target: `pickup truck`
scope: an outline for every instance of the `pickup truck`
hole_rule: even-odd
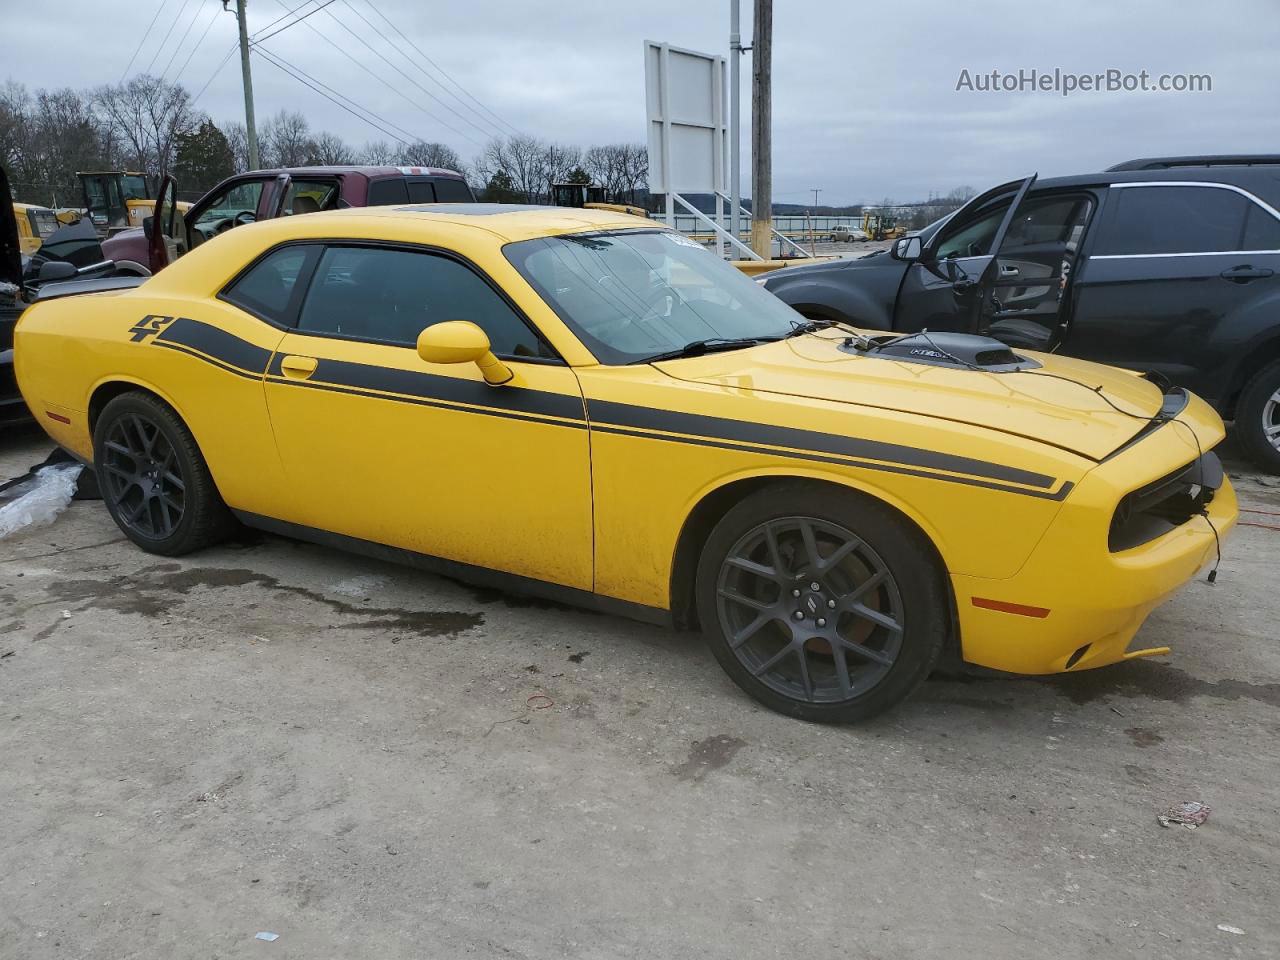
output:
[[[168,257],[155,258],[159,245],[151,243],[146,226],[122,231],[102,242],[103,257],[114,261],[117,274],[148,277],[174,258],[219,233],[253,221],[339,208],[412,203],[474,202],[473,192],[459,172],[439,168],[334,166],[257,170],[228,178],[193,203],[185,215],[179,210],[171,227],[166,225]],[[168,177],[158,193],[159,203],[176,203],[176,187]]]

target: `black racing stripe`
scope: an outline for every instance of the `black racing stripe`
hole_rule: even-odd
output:
[[[517,413],[555,417],[580,421],[584,420],[583,406],[580,397],[511,386],[494,387],[481,382],[427,373],[331,359],[320,359],[315,373],[305,382],[311,385],[319,383],[359,390],[374,390],[405,395],[414,398],[493,407]],[[270,372],[273,376],[279,374],[280,356],[272,361]]]
[[[377,400],[423,406],[468,414],[481,415],[575,429],[587,429],[587,423],[580,418],[574,421],[551,420],[545,417],[495,410],[489,410],[437,401],[424,397],[384,396],[360,389],[272,375],[268,375],[266,379],[271,383],[287,386],[294,386]]]
[[[903,466],[827,456],[799,451],[778,451],[776,455],[789,459],[796,459],[855,467],[962,484],[1056,501],[1064,500],[1074,485],[1068,481],[1055,493],[1024,489],[986,480],[970,477],[945,476]],[[596,424],[591,424],[592,433],[602,433],[699,446],[705,446],[766,455],[771,452],[760,448],[711,439],[699,439],[653,434]]]
[[[179,352],[203,361],[235,375],[252,380],[261,380],[263,375],[256,373],[251,373],[188,348],[182,344],[165,342],[157,338],[153,341],[156,346]]]
[[[155,338],[155,342],[166,341],[185,345],[232,366],[260,375],[265,371],[272,352],[214,326],[187,317],[177,317]]]
[[[1057,482],[1053,477],[985,461],[907,446],[795,428],[782,427],[687,413],[660,410],[607,401],[588,400],[588,411],[593,429],[604,424],[614,424],[680,433],[716,439],[800,449],[921,468],[940,470],[1004,482],[1049,489]]]

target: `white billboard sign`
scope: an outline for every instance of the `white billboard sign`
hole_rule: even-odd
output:
[[[724,193],[727,183],[727,155],[726,62],[724,57],[677,48],[668,44],[645,41],[645,60],[647,131],[650,192],[657,194],[699,194]]]

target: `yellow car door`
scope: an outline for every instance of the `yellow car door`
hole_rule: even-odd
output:
[[[266,389],[272,426],[291,491],[284,520],[306,527],[585,590],[593,588],[593,548],[588,430],[578,380],[503,294],[474,268],[446,254],[379,244],[333,244],[317,247],[308,291],[268,370]],[[515,376],[503,386],[488,386],[475,363],[425,363],[414,348],[419,334],[428,326],[449,320],[469,320],[480,326]]]

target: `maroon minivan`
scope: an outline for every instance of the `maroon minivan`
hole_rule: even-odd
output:
[[[175,242],[168,247],[179,255],[216,235],[241,224],[272,218],[341,208],[412,203],[474,202],[474,195],[462,175],[454,170],[426,167],[320,166],[253,171],[226,179],[194,203],[170,235]],[[164,244],[150,241],[150,225],[120,232],[102,242],[103,257],[114,261],[117,274],[149,276],[168,263]],[[157,195],[162,203],[174,188],[168,177]]]

